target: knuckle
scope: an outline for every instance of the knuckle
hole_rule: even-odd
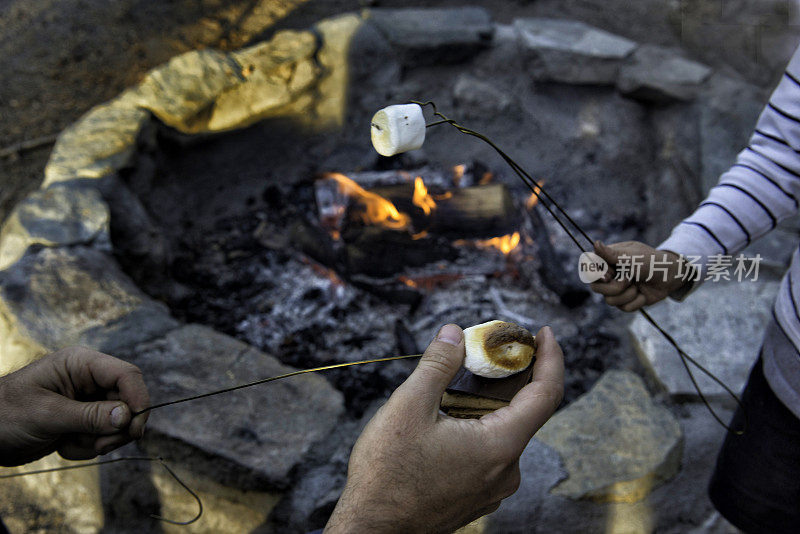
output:
[[[81,419],[81,424],[86,431],[93,433],[99,433],[102,429],[102,408],[100,403],[84,403]]]
[[[63,348],[53,354],[67,359],[79,357],[84,357],[95,352],[89,348],[84,346],[78,345]]]
[[[564,389],[562,383],[554,381],[547,381],[543,386],[539,395],[543,399],[549,402],[552,409],[551,411],[554,412],[562,402]]]
[[[143,374],[140,368],[128,362],[125,362],[120,360],[121,362],[120,375],[121,377],[134,383],[138,382],[143,381]]]
[[[425,357],[422,361],[425,365],[425,367],[435,372],[439,372],[443,374],[447,374],[453,371],[454,365],[453,359],[448,357],[448,356],[444,351],[432,349],[425,355]]]
[[[143,377],[143,373],[140,368],[132,364],[126,362],[126,369],[125,373],[135,380],[141,380]]]

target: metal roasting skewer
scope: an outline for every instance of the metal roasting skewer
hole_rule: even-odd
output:
[[[729,432],[739,435],[744,434],[747,424],[747,415],[740,398],[719,378],[684,351],[673,337],[644,309],[640,307],[639,312],[665,339],[676,350],[689,377],[702,402],[715,420]],[[532,176],[486,136],[475,131],[467,128],[438,111],[434,102],[410,101],[422,107],[431,106],[434,115],[441,120],[427,124],[426,128],[448,123],[460,132],[477,138],[483,141],[493,148],[514,171],[521,180],[532,192],[545,208],[582,252],[588,251],[577,238],[583,236],[592,248],[595,242],[582,227],[574,221],[571,217],[545,189],[542,184],[535,181]],[[712,407],[700,388],[690,367],[690,363],[724,389],[726,393],[732,397],[743,413],[743,428],[734,430],[722,420]],[[568,227],[567,222],[581,235],[576,237]],[[566,222],[557,215],[553,207],[563,216]]]
[[[700,398],[715,420],[729,432],[739,435],[744,434],[747,423],[747,415],[738,396],[720,379],[684,351],[673,337],[646,311],[640,308],[639,313],[675,348],[688,375]],[[441,120],[427,124],[426,128],[448,123],[460,132],[480,139],[493,148],[512,169],[582,252],[590,250],[581,244],[578,238],[582,237],[593,247],[594,241],[549,194],[540,183],[536,182],[523,168],[487,137],[463,126],[439,112],[432,101],[423,102],[410,101],[422,107],[430,106],[433,110],[433,114]],[[422,353],[349,362],[299,370],[238,385],[157,404],[133,413],[132,417],[164,407],[235,391],[299,375],[360,365],[421,357]],[[162,457],[132,456],[121,457],[53,468],[42,469],[5,474],[0,474],[0,479],[6,479],[71,470],[129,461],[158,462],[194,499],[198,505],[198,515],[187,521],[177,521],[152,514],[153,519],[176,525],[189,525],[199,520],[203,513],[203,504],[197,493],[187,486],[165,462]],[[689,365],[690,363],[722,387],[736,402],[741,409],[744,416],[744,427],[740,430],[733,430],[721,420],[701,390]],[[577,230],[578,236],[571,231],[567,223]],[[562,220],[559,214],[567,221]]]
[[[176,521],[156,515],[150,515],[155,519],[171,524],[185,526],[193,523],[200,519],[203,513],[202,501],[196,492],[180,479],[161,457],[133,456],[124,457],[101,460],[59,467],[26,471],[7,474],[0,474],[0,479],[8,479],[91,467],[129,461],[139,461],[158,462],[194,499],[198,505],[198,514],[188,521]],[[242,389],[303,374],[353,366],[421,357],[423,354],[412,354],[328,365],[314,368],[299,370],[231,387],[161,403],[133,413],[132,417],[167,406],[199,399]]]

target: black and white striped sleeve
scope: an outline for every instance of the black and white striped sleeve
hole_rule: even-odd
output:
[[[720,254],[734,254],[775,227],[779,221],[798,211],[800,195],[800,47],[795,52],[780,82],[760,116],[748,146],[740,153],[732,167],[721,176],[719,181],[695,212],[674,228],[669,238],[657,248],[689,256],[700,256],[702,266],[707,263],[709,256]]]

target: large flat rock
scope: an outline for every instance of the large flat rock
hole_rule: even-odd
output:
[[[518,33],[518,38],[524,54],[528,55],[531,72],[535,79],[577,84],[613,84],[622,63],[637,47],[636,43],[623,37],[612,34],[578,21],[548,18],[526,18],[514,20],[514,26]]]
[[[483,8],[473,7],[459,7],[455,8],[423,8],[389,9],[378,8],[369,10],[367,20],[376,27],[399,53],[404,63],[429,64],[439,62],[452,62],[464,60],[490,43],[494,30],[489,12]]]
[[[528,444],[520,459],[521,484],[516,493],[507,499],[503,500],[499,509],[487,517],[488,528],[486,532],[507,534],[515,532],[530,532],[538,522],[541,513],[541,509],[548,497],[548,493],[551,488],[568,476],[564,468],[561,457],[555,450],[535,438]]]
[[[771,308],[780,283],[775,278],[765,278],[763,272],[758,281],[706,282],[682,303],[666,300],[649,308],[649,312],[675,339],[687,353],[719,378],[738,394],[742,389],[760,349],[764,329],[770,318]],[[653,376],[672,395],[679,398],[697,398],[697,394],[674,348],[642,316],[637,316],[629,327],[640,359]],[[728,398],[722,387],[696,369],[691,367],[700,388],[707,397]]]
[[[168,452],[191,463],[200,458],[213,458],[202,471],[224,484],[237,485],[254,477],[276,490],[289,485],[289,475],[301,462],[314,444],[329,435],[343,412],[343,397],[322,376],[306,374],[225,394],[162,408],[152,412],[148,424],[147,450]],[[207,392],[293,371],[290,367],[246,344],[204,326],[186,325],[157,340],[142,344],[127,353],[125,358],[142,368],[154,404]]]
[[[76,180],[91,180],[101,178],[130,164],[135,153],[137,138],[149,118],[148,112],[139,107],[133,92],[129,90],[109,102],[96,106],[59,134],[45,169],[44,186]]]
[[[617,86],[622,93],[645,102],[662,103],[693,99],[699,94],[703,83],[711,74],[711,68],[683,57],[674,51],[653,45],[642,45],[634,53],[630,61],[621,67],[617,81]]]
[[[120,350],[159,336],[178,325],[165,306],[150,299],[121,271],[115,261],[105,253],[85,247],[68,248],[45,248],[37,252],[30,252],[9,268],[0,272],[0,328],[3,339],[0,343],[0,372],[7,372],[26,364],[43,350],[53,350],[70,345],[80,344],[113,354]],[[17,339],[15,344],[8,343],[7,336]]]
[[[627,371],[607,371],[591,390],[552,417],[536,434],[536,438],[557,451],[563,460],[568,477],[553,488],[552,493],[574,499],[587,499],[596,501],[632,503],[643,499],[657,486],[674,475],[679,469],[682,454],[683,438],[680,425],[668,410],[655,404],[647,391],[641,378]]]
[[[748,144],[753,129],[762,110],[768,99],[769,93],[760,88],[737,79],[715,72],[706,83],[706,88],[698,99],[701,137],[700,147],[701,153],[701,192],[705,195],[718,181],[721,174],[728,170],[734,162],[739,151]]]
[[[111,246],[109,235],[109,208],[95,189],[54,187],[47,189],[34,191],[16,206],[0,231],[0,270],[4,269],[23,256],[26,250],[32,245],[57,246],[84,244],[92,244],[104,250],[110,250]]]

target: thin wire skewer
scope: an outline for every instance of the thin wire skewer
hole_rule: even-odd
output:
[[[372,363],[384,362],[421,357],[423,354],[413,354],[358,361],[335,364],[313,368],[299,370],[231,387],[165,402],[157,404],[133,413],[131,417],[135,417],[143,413],[171,405],[200,399],[255,386],[303,374]]]
[[[194,499],[198,505],[198,514],[188,521],[176,521],[156,515],[150,515],[155,519],[175,525],[188,525],[197,521],[203,515],[203,505],[199,496],[188,485],[183,482],[161,457],[133,456],[128,456],[52,468],[42,469],[0,475],[0,479],[7,479],[97,466],[127,461],[141,461],[158,462]],[[295,371],[223,389],[161,403],[133,413],[132,417],[163,407],[239,390],[270,382],[304,374],[359,365],[421,357],[423,354],[414,354],[342,363]]]
[[[78,469],[110,464],[129,461],[138,461],[157,462],[172,476],[174,480],[186,490],[193,498],[197,502],[198,510],[197,515],[186,521],[178,521],[169,519],[155,514],[151,514],[152,518],[171,524],[185,526],[193,523],[200,519],[203,513],[203,505],[201,499],[188,485],[183,482],[161,457],[133,456],[126,456],[117,458],[102,460],[52,468],[41,469],[0,475],[0,479],[6,479]]]
[[[747,416],[740,398],[720,379],[684,351],[673,337],[644,309],[640,307],[639,312],[666,340],[676,350],[687,373],[700,399],[716,421],[728,431],[738,435],[744,434],[747,424]],[[495,150],[512,169],[567,234],[579,249],[583,252],[589,250],[580,243],[578,238],[559,217],[553,209],[553,206],[578,233],[582,237],[593,247],[594,241],[582,227],[576,222],[572,218],[544,188],[541,183],[537,183],[530,174],[486,136],[463,126],[438,111],[435,104],[431,101],[424,102],[416,101],[410,101],[422,107],[429,106],[433,109],[433,114],[441,120],[427,124],[426,128],[448,123],[462,133],[481,139]],[[744,424],[742,430],[733,430],[723,421],[712,407],[700,388],[690,367],[690,363],[724,389],[725,392],[733,398],[743,413]]]

